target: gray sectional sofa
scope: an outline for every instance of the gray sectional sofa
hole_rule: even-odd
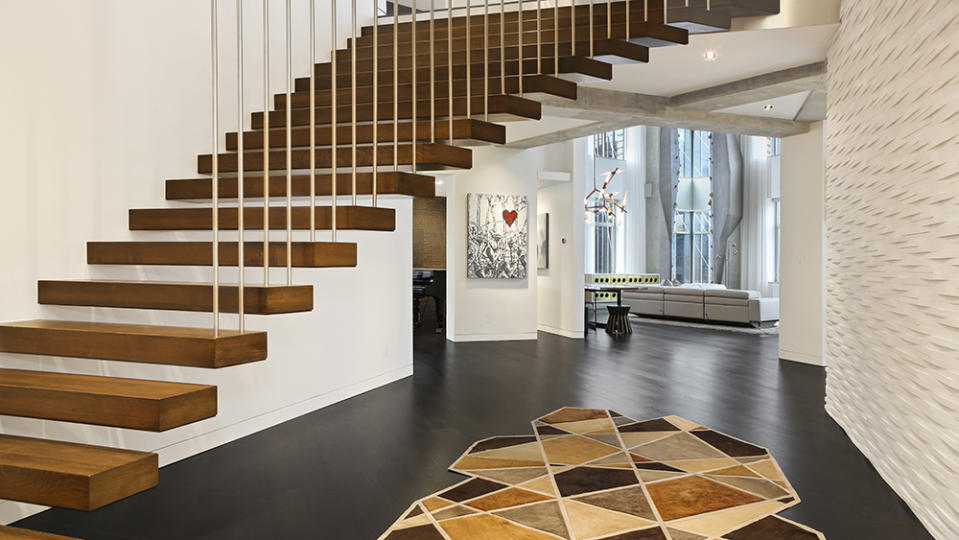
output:
[[[726,289],[720,286],[703,285],[677,286],[647,286],[637,292],[629,291],[623,293],[623,302],[630,305],[632,313],[642,316],[663,317],[750,325],[758,327],[774,325],[779,319],[779,298],[761,298],[756,291]]]

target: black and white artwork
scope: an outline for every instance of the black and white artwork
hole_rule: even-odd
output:
[[[549,213],[538,214],[538,227],[537,231],[538,235],[537,249],[538,265],[538,270],[544,270],[549,268]]]
[[[467,277],[477,279],[523,279],[527,277],[529,236],[528,229],[528,204],[526,196],[516,195],[467,194]]]

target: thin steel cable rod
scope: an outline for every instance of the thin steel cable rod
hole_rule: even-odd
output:
[[[625,30],[626,34],[625,37],[626,41],[630,41],[630,16],[631,0],[625,0],[626,10]]]
[[[379,126],[378,119],[378,44],[378,31],[379,21],[377,0],[373,0],[373,13],[374,17],[373,22],[373,76],[372,133],[372,142],[373,146],[372,159],[372,185],[371,187],[372,195],[371,206],[377,207],[377,179],[378,170],[377,163]],[[358,46],[354,42],[354,49]]]
[[[237,16],[237,121],[237,188],[238,222],[238,296],[237,304],[238,316],[238,329],[241,334],[245,329],[245,304],[244,300],[245,282],[245,242],[244,181],[244,78],[243,23],[243,13],[242,0],[236,0]]]
[[[484,121],[489,121],[489,63],[489,0],[484,0],[484,85]]]
[[[399,162],[398,159],[399,150],[398,127],[399,120],[398,115],[398,75],[399,69],[398,58],[399,54],[398,25],[398,3],[394,2],[393,7],[393,71],[392,75],[393,81],[393,171],[397,174]]]
[[[472,48],[471,37],[471,9],[470,0],[466,0],[467,5],[466,8],[466,118],[472,118],[472,108],[471,104],[472,100],[471,83],[471,52]]]
[[[449,144],[452,145],[454,141],[454,123],[453,114],[454,112],[453,99],[453,15],[452,0],[448,0],[447,9],[447,46],[448,50],[447,59],[448,81],[448,121],[449,131],[448,136]]]
[[[499,24],[500,30],[500,71],[501,87],[500,85],[501,94],[506,94],[505,77],[506,66],[505,59],[505,0],[500,0],[500,20]]]
[[[293,85],[292,54],[292,19],[291,0],[286,0],[285,21],[286,27],[286,145],[286,241],[287,285],[292,285],[292,118],[291,114],[292,108],[291,93]]]
[[[309,91],[310,95],[309,104],[310,113],[309,115],[310,127],[309,131],[310,145],[310,242],[315,242],[316,222],[316,137],[315,70],[316,63],[315,52],[315,0],[310,0],[309,12],[310,18],[310,35],[309,44],[310,48],[309,63],[310,68]],[[293,105],[288,104],[288,108]]]
[[[612,4],[612,0],[607,0],[606,12],[607,16],[607,34],[606,38],[611,40],[612,34],[611,36],[612,22],[611,12]],[[627,6],[627,20],[628,18],[628,4]],[[590,21],[591,27],[592,29],[592,21]]]
[[[593,0],[589,0],[588,19],[588,29],[589,51],[589,56],[592,57],[594,56],[594,30],[593,25],[594,9],[594,5]],[[572,24],[575,26],[575,19]]]
[[[357,85],[356,22],[357,17],[356,4],[356,0],[351,0],[352,11],[351,28],[351,90],[351,133],[352,137],[351,148],[351,172],[352,206],[357,206],[357,143],[356,139],[357,113],[357,106],[356,91]],[[336,147],[331,150],[336,153]],[[375,143],[372,150],[375,152]]]
[[[576,48],[576,41],[575,37],[576,29],[576,19],[575,12],[576,4],[575,0],[570,0],[570,16],[571,48],[571,56],[575,56]]]
[[[211,55],[212,95],[212,201],[212,256],[213,270],[212,303],[214,336],[219,337],[219,197],[219,171],[218,100],[218,0],[211,0],[211,37],[212,51]]]
[[[519,0],[517,13],[518,27],[518,44],[519,86],[519,95],[522,96],[524,92],[523,86],[524,70],[523,43],[523,1]]]
[[[430,64],[429,77],[430,123],[430,142],[435,143],[436,122],[435,99],[435,57],[434,52],[435,32],[435,12],[434,10],[435,0],[430,0],[429,17],[429,58]]]
[[[331,150],[331,240],[336,243],[337,233],[337,188],[338,184],[337,163],[337,86],[337,66],[336,53],[337,39],[336,35],[337,25],[337,15],[336,0],[331,0]],[[289,115],[289,107],[287,110]]]
[[[269,41],[269,0],[263,0],[263,29],[264,35],[263,56],[264,116],[264,129],[263,160],[264,164],[263,175],[263,195],[264,199],[263,220],[263,254],[269,254],[269,245],[270,171],[270,139],[269,135],[270,127],[270,64]],[[264,286],[269,286],[270,280],[269,274],[270,262],[268,257],[264,255]]]
[[[644,22],[648,22],[649,20],[649,11],[648,4],[649,0],[644,0]]]
[[[554,29],[554,76],[559,76],[559,9],[558,5],[560,0],[553,0],[554,4],[554,19],[553,23]]]
[[[537,74],[542,74],[542,28],[541,24],[542,16],[542,0],[536,0],[536,28],[537,42],[536,46],[537,54],[537,69],[536,67]]]
[[[416,0],[413,0],[412,11],[411,29],[412,61],[412,95],[411,112],[412,134],[411,148],[412,152],[411,161],[411,170],[414,175],[417,171],[417,155],[416,148],[418,140],[417,134],[418,118],[417,83],[417,36],[416,27],[417,17]]]
[[[668,24],[668,0],[663,0],[663,11],[664,9],[663,18],[663,22],[664,24]]]

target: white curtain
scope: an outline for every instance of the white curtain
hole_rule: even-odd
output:
[[[773,197],[778,197],[779,167],[779,156],[769,156],[769,140],[764,137],[748,137],[743,137],[742,145],[744,158],[743,220],[741,225],[740,248],[742,278],[741,288],[758,291],[763,297],[778,297],[779,291],[771,262],[776,248],[775,237],[775,208]]]

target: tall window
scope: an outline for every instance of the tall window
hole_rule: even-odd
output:
[[[625,160],[625,150],[624,146],[625,138],[625,129],[616,130],[601,133],[593,136],[593,145],[594,155],[608,158]]]
[[[689,130],[678,130],[678,142],[680,167],[673,235],[674,274],[673,279],[685,283],[701,283],[710,281],[711,261],[712,227],[711,202],[712,197],[711,176],[711,133]]]
[[[595,215],[594,222],[594,273],[616,273],[616,232],[615,219],[605,214],[601,213]]]
[[[780,267],[781,245],[781,199],[777,197],[772,199],[774,210],[774,229],[773,236],[774,250],[773,254],[774,258],[773,269],[773,280],[776,284],[780,282]]]

